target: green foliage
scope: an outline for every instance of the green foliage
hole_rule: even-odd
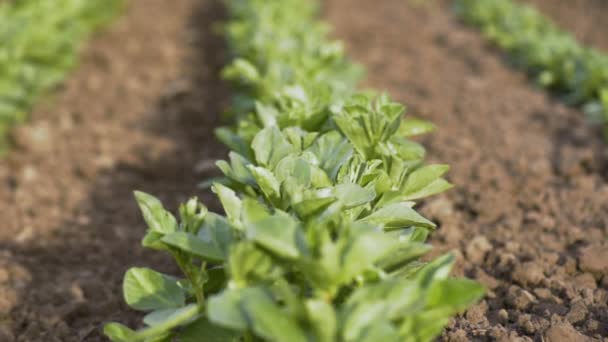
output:
[[[544,87],[556,90],[564,94],[567,101],[573,104],[583,104],[590,115],[605,122],[608,121],[608,102],[604,94],[608,93],[608,56],[597,50],[581,46],[571,35],[560,30],[548,19],[543,16],[531,6],[521,4],[508,0],[456,0],[456,10],[469,23],[480,27],[486,37],[508,52],[516,64],[529,72]]]
[[[78,47],[89,33],[115,16],[122,5],[123,0],[20,0],[16,1],[0,2],[0,66],[0,150],[6,148],[6,133],[11,126],[24,120],[35,101],[45,92],[61,81],[68,70],[72,68],[76,61]]]
[[[236,126],[218,129],[218,135],[231,149],[229,160],[216,163],[225,177],[211,186],[224,208],[225,216],[211,213],[194,199],[181,206],[179,220],[163,208],[159,201],[147,194],[135,193],[149,228],[143,245],[172,254],[185,276],[178,279],[146,269],[132,268],[125,277],[125,300],[135,309],[150,312],[143,320],[146,327],[136,332],[116,323],[106,324],[106,334],[114,341],[428,341],[437,336],[450,317],[483,296],[483,289],[475,282],[447,277],[454,260],[449,254],[426,263],[418,259],[431,249],[424,241],[436,225],[417,212],[413,201],[452,187],[443,177],[448,168],[444,165],[424,165],[424,148],[407,137],[432,131],[432,124],[403,118],[405,107],[383,96],[353,94],[359,69],[346,60],[338,44],[325,40],[325,27],[314,22],[315,7],[309,0],[233,0],[227,2],[232,18],[225,31],[236,59],[225,70],[225,76],[234,81],[238,90],[234,106]]]

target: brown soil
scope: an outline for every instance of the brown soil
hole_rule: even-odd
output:
[[[326,0],[326,13],[354,57],[369,69],[368,85],[388,91],[409,106],[411,114],[434,121],[440,129],[424,141],[431,159],[452,164],[451,178],[458,188],[424,203],[423,211],[441,224],[432,241],[438,253],[453,250],[459,258],[456,273],[476,278],[488,287],[487,299],[453,321],[442,337],[445,341],[484,340],[606,341],[608,336],[608,152],[596,129],[587,125],[582,114],[532,86],[523,74],[510,68],[498,51],[483,41],[477,32],[463,26],[453,15],[446,0],[428,1],[418,7],[404,0]],[[156,194],[171,208],[195,193],[213,203],[208,193],[196,193],[196,182],[208,176],[209,162],[226,154],[210,136],[228,95],[217,74],[226,57],[221,40],[211,34],[210,24],[223,16],[219,0],[132,0],[126,15],[107,32],[96,37],[84,53],[82,65],[49,103],[33,112],[31,123],[15,132],[16,149],[0,165],[0,211],[4,224],[0,232],[0,341],[102,341],[99,326],[110,319],[136,326],[140,317],[124,306],[120,286],[125,269],[134,265],[149,265],[171,272],[174,268],[168,259],[138,247],[144,228],[130,192],[136,188]],[[606,41],[591,28],[607,25],[598,14],[586,15],[584,4],[602,5],[596,0],[559,1],[531,0],[589,43],[605,48]]]
[[[451,164],[450,178],[458,188],[424,203],[423,211],[441,224],[432,241],[437,253],[454,250],[459,260],[456,272],[479,280],[489,289],[485,300],[452,322],[441,339],[451,341],[481,340],[522,341],[608,341],[608,185],[607,150],[596,129],[586,125],[582,112],[567,107],[547,93],[534,87],[523,74],[510,68],[501,54],[483,40],[477,32],[462,25],[450,10],[449,1],[428,1],[418,5],[402,0],[369,1],[365,0],[329,0],[326,5],[327,16],[336,28],[335,36],[344,40],[352,57],[368,66],[368,86],[385,90],[408,105],[412,115],[432,120],[439,130],[424,141],[431,159]],[[557,14],[571,9],[565,1],[544,1],[543,8],[553,8]],[[579,25],[593,25],[580,20]]]
[[[0,214],[3,224],[0,234],[0,341],[101,341],[99,328],[103,322],[114,319],[134,326],[139,318],[123,305],[120,287],[124,271],[132,265],[151,265],[171,270],[171,263],[157,253],[144,252],[138,245],[145,228],[131,195],[131,190],[140,189],[158,195],[171,208],[196,193],[196,185],[203,177],[209,161],[223,156],[225,151],[210,138],[227,94],[217,78],[225,57],[221,39],[211,34],[210,23],[219,19],[222,13],[217,1],[179,0],[132,0],[123,18],[104,33],[95,38],[83,53],[82,64],[48,104],[42,106],[33,113],[30,123],[15,131],[16,147],[8,157],[0,162]]]

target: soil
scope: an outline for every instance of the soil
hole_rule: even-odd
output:
[[[397,0],[374,1],[360,0],[329,0],[325,7],[327,16],[335,27],[335,36],[344,40],[351,56],[368,67],[367,86],[386,91],[408,105],[410,115],[431,120],[438,126],[437,132],[423,140],[431,160],[451,164],[449,177],[457,188],[423,203],[423,212],[441,224],[432,241],[437,254],[452,250],[459,257],[455,273],[477,279],[487,287],[487,296],[482,302],[452,321],[441,340],[449,341],[543,341],[608,341],[608,152],[596,127],[589,126],[580,110],[566,107],[560,100],[535,87],[524,74],[511,68],[502,54],[482,39],[478,32],[463,25],[454,15],[447,0],[420,2]],[[582,33],[595,24],[605,25],[605,20],[574,11],[571,1],[537,1],[554,14]],[[606,43],[600,35],[588,35],[598,46]],[[564,20],[563,13],[571,14],[579,20]],[[576,8],[593,1],[576,1]]]
[[[366,85],[385,90],[409,106],[410,115],[432,120],[439,130],[423,140],[431,160],[452,165],[449,177],[456,189],[421,203],[422,211],[440,224],[432,240],[436,254],[453,251],[458,259],[455,274],[476,278],[488,288],[486,299],[452,321],[440,339],[448,341],[608,341],[608,152],[598,129],[587,124],[582,113],[532,85],[522,73],[511,68],[500,52],[455,18],[447,0],[409,1],[325,0],[325,15],[335,27],[335,36],[344,40],[351,55],[369,69]],[[99,326],[113,319],[135,327],[141,317],[124,306],[120,288],[124,271],[131,266],[149,266],[172,273],[172,262],[158,253],[144,251],[138,244],[145,229],[130,192],[137,188],[158,195],[170,209],[194,194],[216,207],[209,193],[198,191],[195,184],[211,175],[211,162],[226,153],[211,136],[229,96],[226,87],[217,76],[227,56],[221,39],[213,34],[210,24],[224,17],[220,0],[132,0],[123,18],[104,33],[97,36],[83,52],[81,65],[50,101],[36,109],[30,122],[14,132],[15,148],[0,164],[0,211],[4,224],[0,232],[0,341],[103,341]],[[593,29],[607,25],[597,12],[604,5],[598,0],[531,0],[583,40],[602,49],[608,43]]]
[[[222,8],[217,1],[179,0],[131,0],[124,16],[110,28],[93,39],[82,53],[82,63],[50,101],[35,110],[29,124],[21,127],[14,133],[15,147],[8,157],[0,162],[0,215],[4,221],[0,233],[0,341],[105,341],[98,329],[105,321],[116,320],[136,326],[141,318],[122,303],[121,282],[126,268],[137,265],[172,270],[171,262],[157,253],[145,252],[139,245],[145,228],[131,193],[136,188],[158,196],[173,210],[181,201],[198,194],[210,202],[208,193],[197,193],[197,183],[208,176],[209,162],[225,156],[225,151],[212,139],[212,129],[218,125],[218,115],[226,105],[227,93],[218,78],[219,70],[226,59],[221,38],[212,34],[209,24],[222,18]]]

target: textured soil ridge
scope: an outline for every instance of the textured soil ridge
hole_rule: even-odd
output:
[[[453,249],[459,258],[458,273],[480,280],[488,289],[487,298],[451,323],[441,338],[447,341],[606,341],[608,334],[608,190],[605,146],[596,130],[585,123],[583,114],[562,104],[559,100],[534,87],[522,73],[511,68],[500,53],[487,44],[478,32],[461,24],[451,10],[449,1],[432,1],[419,5],[397,0],[374,2],[362,0],[330,0],[326,6],[327,17],[336,27],[335,35],[346,42],[351,56],[369,67],[368,84],[378,89],[384,89],[409,106],[410,114],[433,121],[438,127],[438,131],[425,141],[431,159],[452,165],[449,178],[456,184],[456,189],[425,203],[423,211],[442,225],[431,241],[438,253]],[[557,1],[544,1],[543,8],[552,8],[557,20],[567,4]],[[591,40],[598,36],[585,35],[586,28],[577,33]]]
[[[432,120],[440,129],[423,141],[433,161],[449,163],[456,188],[423,204],[423,212],[441,225],[431,241],[437,254],[452,250],[459,257],[456,273],[478,279],[489,289],[486,299],[453,321],[440,339],[448,341],[608,341],[608,151],[597,130],[587,125],[582,114],[535,87],[474,31],[461,24],[450,10],[448,0],[425,1],[421,6],[404,0],[328,0],[323,3],[327,19],[336,27],[335,36],[344,40],[352,56],[368,68],[368,85],[385,90],[409,106],[410,115]],[[222,40],[211,33],[211,24],[224,16],[218,0],[132,0],[126,15],[107,32],[95,38],[83,55],[82,65],[48,104],[33,112],[31,123],[15,131],[16,149],[0,163],[0,213],[4,221],[0,234],[0,341],[105,341],[98,328],[106,321],[119,321],[134,327],[141,317],[124,306],[120,286],[125,269],[132,266],[150,266],[170,273],[175,270],[169,259],[138,247],[145,228],[130,193],[136,188],[158,195],[171,210],[181,201],[197,194],[213,207],[209,193],[197,193],[196,183],[209,176],[210,163],[226,153],[211,137],[227,98],[227,90],[217,77],[226,57]],[[606,42],[598,31],[608,23],[598,14],[607,7],[598,0],[531,0],[584,42],[605,50]]]
[[[170,209],[197,193],[197,183],[207,176],[208,162],[223,157],[225,151],[210,137],[227,98],[225,89],[217,77],[225,59],[222,38],[213,35],[209,24],[222,18],[222,8],[217,1],[182,0],[178,1],[150,0],[129,1],[127,13],[106,32],[95,38],[83,54],[81,65],[47,105],[40,106],[32,115],[30,123],[18,129],[15,134],[16,147],[0,165],[0,213],[4,221],[0,234],[0,341],[22,341],[33,342],[108,341],[100,333],[102,323],[113,320],[136,326],[142,317],[123,304],[121,285],[124,273],[130,266],[150,266],[169,272],[174,271],[171,262],[158,253],[145,252],[139,245],[145,229],[131,192],[138,189],[158,195]],[[211,195],[201,193],[207,203]]]

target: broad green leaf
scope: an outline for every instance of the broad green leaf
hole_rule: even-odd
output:
[[[280,308],[264,290],[256,288],[245,289],[242,299],[242,306],[250,325],[250,328],[259,336],[271,341],[307,342],[308,340],[305,333],[298,325],[296,320],[286,315],[284,311]]]
[[[171,309],[166,309],[156,310],[146,315],[143,320],[146,325],[157,328],[157,330],[168,330],[176,326],[181,325],[197,316],[199,312],[196,304],[190,304],[181,308]],[[158,329],[162,327],[163,329]]]
[[[410,242],[404,243],[402,242],[395,245],[393,250],[385,257],[380,260],[377,265],[384,270],[388,272],[391,272],[416,259],[417,258],[422,256],[431,250],[431,246],[422,243]],[[392,237],[396,239],[400,239],[397,235]]]
[[[271,216],[269,210],[257,200],[247,197],[243,201],[243,205],[242,216],[241,218],[244,224],[251,224]]]
[[[125,300],[129,306],[137,310],[144,311],[148,311],[161,309],[176,308],[184,305],[185,301],[185,296],[183,291],[178,285],[176,280],[171,277],[165,275],[147,268],[130,268],[126,274],[123,283],[123,289]]]
[[[312,325],[313,330],[315,334],[315,341],[322,342],[331,342],[336,341],[337,329],[337,321],[336,314],[332,305],[322,300],[306,300],[306,307],[308,318]]]
[[[406,201],[418,199],[426,197],[443,192],[453,187],[453,185],[444,179],[440,178],[433,181],[425,187],[415,192],[412,192],[402,197],[401,199]]]
[[[269,282],[275,281],[283,272],[281,268],[269,254],[259,248],[252,242],[242,242],[233,246],[230,251],[230,256],[228,260],[228,265],[232,281],[238,286],[245,286],[252,283]]]
[[[452,186],[446,181],[440,178],[444,174],[449,170],[449,165],[428,165],[419,168],[414,171],[408,176],[403,188],[403,194],[406,199],[415,199],[428,196],[442,191]]]
[[[250,148],[246,141],[241,137],[233,132],[231,129],[224,127],[216,128],[214,132],[219,141],[228,147],[233,151],[243,156],[248,159],[251,155]]]
[[[278,214],[250,224],[246,228],[247,237],[272,252],[283,257],[293,259],[297,258],[301,253],[300,248],[303,238],[297,221],[286,214]]]
[[[343,203],[346,208],[351,208],[365,204],[369,203],[374,199],[376,194],[374,190],[367,189],[355,184],[349,183],[345,183],[335,186],[335,196]]]
[[[293,208],[297,214],[301,217],[307,217],[316,213],[328,207],[328,206],[336,201],[336,197],[330,196],[332,197],[322,197],[316,198],[306,199],[300,202],[293,204]]]
[[[271,171],[263,167],[257,167],[249,164],[249,169],[261,190],[268,199],[273,202],[278,201],[280,194],[280,184],[279,182]]]
[[[146,234],[142,240],[142,246],[153,249],[158,250],[166,250],[166,251],[170,250],[167,245],[164,244],[161,240],[164,235],[164,234],[151,230],[147,230]]]
[[[272,106],[264,104],[256,100],[255,105],[256,114],[262,123],[263,127],[276,126],[277,124],[277,118],[279,114],[276,108]]]
[[[239,337],[241,334],[235,331],[221,327],[211,323],[205,318],[199,318],[199,319],[188,325],[182,329],[176,334],[180,342],[235,342],[239,341]]]
[[[302,158],[294,156],[289,156],[282,159],[277,165],[275,173],[278,181],[283,182],[288,179],[293,178],[297,183],[306,187],[309,187],[311,182],[311,166],[307,161]]]
[[[192,304],[176,309],[156,311],[146,316],[149,324],[149,327],[127,334],[128,339],[125,339],[124,342],[171,342],[172,329],[188,323],[197,318],[199,314],[199,309],[196,304]],[[112,323],[108,329],[108,324],[104,330],[104,333],[108,334],[107,330],[114,334],[118,332],[119,325]]]
[[[330,179],[335,180],[339,170],[352,155],[353,149],[348,140],[343,138],[337,131],[332,131],[317,138],[313,144],[308,150],[314,154],[318,159],[320,167],[326,172]]]
[[[183,232],[176,232],[167,235],[162,238],[162,242],[188,253],[193,254],[208,261],[215,262],[219,262],[224,260],[224,255],[221,249],[212,241],[204,240],[194,235]]]
[[[467,279],[446,279],[433,282],[429,290],[427,307],[432,310],[442,310],[446,316],[462,311],[482,298],[485,292],[484,288],[477,282]]]
[[[373,231],[374,232],[361,233],[353,237],[341,245],[340,266],[340,277],[341,281],[346,283],[351,281],[354,277],[359,275],[364,271],[372,268],[375,262],[393,249],[397,241],[386,235],[381,232]]]
[[[129,342],[133,341],[133,336],[135,332],[129,328],[119,323],[109,323],[104,326],[104,333],[111,341],[116,342]]]
[[[435,130],[436,127],[430,122],[422,120],[416,119],[406,119],[402,120],[398,131],[399,136],[407,137],[421,135],[429,133]]]
[[[370,215],[360,220],[368,222],[384,225],[386,229],[397,228],[402,228],[410,226],[418,226],[428,228],[434,228],[436,225],[416,212],[412,207],[414,203],[410,202],[402,202],[398,203],[390,204],[376,210]]]
[[[248,328],[249,323],[247,317],[243,311],[242,304],[243,296],[239,290],[226,290],[221,293],[210,297],[207,302],[207,316],[210,322],[219,326],[231,329],[242,331]]]
[[[242,203],[234,191],[227,187],[218,183],[215,183],[212,188],[213,192],[217,194],[223,207],[230,222],[236,225],[240,225],[240,219],[242,207]]]
[[[234,80],[239,78],[245,80],[249,82],[254,82],[258,81],[261,77],[256,67],[252,63],[245,59],[237,58],[227,67],[223,70],[222,75],[224,78]]]
[[[229,222],[224,217],[211,212],[206,215],[202,226],[198,233],[198,237],[204,240],[212,240],[217,247],[221,250],[224,255],[227,254],[233,240],[232,233],[232,229]]]
[[[262,129],[254,138],[251,145],[255,154],[256,161],[262,166],[267,167],[273,170],[279,161],[289,154],[295,152],[295,148],[288,142],[276,126],[273,126]]]
[[[163,234],[171,233],[177,230],[177,222],[174,216],[170,212],[166,211],[158,199],[146,193],[139,191],[135,191],[134,194],[138,203],[143,216],[150,230]]]
[[[450,272],[452,267],[455,260],[454,256],[450,254],[445,255],[441,256],[428,263],[418,272],[417,277],[420,280],[424,287],[428,287],[435,281],[443,280],[448,278]]]

